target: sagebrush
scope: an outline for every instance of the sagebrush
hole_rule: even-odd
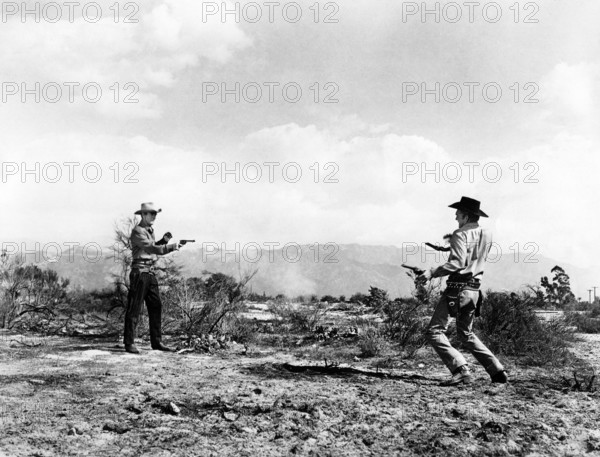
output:
[[[482,307],[480,318],[475,319],[474,330],[494,353],[519,357],[519,361],[523,364],[541,366],[548,364],[563,366],[571,360],[572,356],[569,350],[570,342],[575,340],[573,333],[562,320],[543,321],[535,314],[534,310],[539,307],[538,298],[524,292],[520,294],[488,291]]]

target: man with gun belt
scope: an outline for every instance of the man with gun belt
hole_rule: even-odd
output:
[[[448,206],[456,210],[456,217],[459,227],[452,235],[450,241],[450,252],[448,260],[444,265],[422,272],[416,279],[424,283],[433,278],[448,276],[446,287],[432,317],[427,329],[427,339],[452,374],[452,378],[443,384],[450,386],[470,383],[472,378],[468,365],[463,355],[451,345],[445,333],[448,329],[449,317],[456,317],[457,335],[463,347],[470,351],[479,363],[485,368],[493,383],[505,383],[509,380],[501,363],[472,331],[473,320],[475,316],[479,316],[480,308],[483,297],[480,289],[485,261],[491,246],[491,236],[488,231],[481,228],[478,223],[480,217],[488,217],[480,208],[480,201],[462,196],[461,201]]]
[[[124,340],[125,350],[131,353],[140,354],[134,343],[139,317],[142,307],[142,303],[145,301],[148,311],[151,345],[153,350],[172,351],[172,349],[162,344],[161,325],[162,306],[154,267],[157,257],[179,250],[182,246],[195,240],[180,240],[179,243],[167,244],[173,238],[170,232],[165,233],[162,239],[156,242],[153,227],[157,214],[163,210],[156,210],[153,203],[143,203],[140,210],[134,213],[141,216],[141,222],[135,226],[130,237],[132,249],[132,268],[130,274],[130,286],[125,317]]]

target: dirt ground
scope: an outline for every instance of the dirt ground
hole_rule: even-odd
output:
[[[486,373],[470,358],[476,379],[473,385],[450,388],[437,385],[449,375],[429,348],[422,349],[413,360],[396,359],[392,368],[373,370],[373,360],[357,360],[350,365],[368,372],[327,374],[319,370],[291,370],[284,364],[326,366],[318,343],[292,349],[236,345],[210,355],[165,353],[151,350],[148,343],[140,343],[141,355],[126,354],[117,340],[50,337],[30,337],[2,334],[0,344],[0,456],[265,456],[288,455],[334,456],[395,455],[484,455],[495,456],[600,455],[600,394],[572,387],[573,375],[568,369],[523,368],[503,358],[512,379],[508,385],[492,385]],[[588,335],[573,350],[592,367],[598,368],[599,337]]]

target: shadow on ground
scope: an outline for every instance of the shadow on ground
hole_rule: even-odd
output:
[[[428,377],[412,373],[401,374],[384,371],[372,371],[343,366],[317,365],[295,365],[287,363],[280,364],[268,363],[244,367],[240,370],[246,374],[253,375],[265,379],[288,379],[301,378],[305,380],[313,380],[317,381],[324,376],[334,378],[343,379],[363,377],[390,380],[396,380],[421,384],[436,384],[440,382],[440,377]]]

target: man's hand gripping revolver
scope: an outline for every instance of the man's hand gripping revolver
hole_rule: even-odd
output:
[[[166,245],[173,237],[171,233],[172,232],[166,232],[163,236],[161,240],[160,240],[155,244],[160,245]],[[193,243],[196,241],[194,240],[180,240],[176,245],[176,250],[178,250],[183,246],[184,246],[189,243]]]

